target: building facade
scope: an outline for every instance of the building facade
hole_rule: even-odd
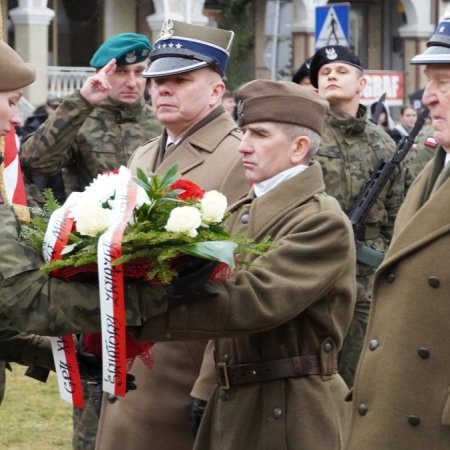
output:
[[[200,0],[80,0],[1,0],[3,20],[3,38],[19,52],[25,60],[32,62],[37,67],[37,81],[24,92],[33,105],[44,103],[49,87],[49,73],[59,68],[70,74],[70,68],[87,67],[91,56],[103,40],[118,32],[133,31],[147,34],[151,40],[156,37],[165,18],[183,20],[197,24],[215,26],[221,23],[221,9],[224,4],[233,5],[246,4],[250,13],[244,26],[240,23],[240,29],[252,30],[251,47],[247,51],[239,52],[240,64],[247,69],[239,81],[255,78],[289,79],[293,71],[315,50],[315,7],[343,2],[322,0],[253,0],[206,1]],[[409,62],[412,57],[423,50],[428,39],[450,2],[441,0],[349,0],[350,8],[349,41],[367,68],[373,70],[394,70],[404,72],[404,99],[424,86],[425,80],[420,66],[412,66]]]

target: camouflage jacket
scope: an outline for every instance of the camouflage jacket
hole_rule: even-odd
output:
[[[110,100],[95,108],[77,92],[65,98],[55,113],[38,130],[27,137],[21,145],[21,153],[22,163],[26,171],[35,175],[48,176],[53,175],[63,168],[64,180],[67,194],[73,191],[81,190],[100,173],[117,168],[121,165],[126,165],[133,151],[148,140],[162,133],[162,127],[153,115],[151,108],[144,100],[132,105]]]
[[[68,332],[77,333],[100,331],[100,311],[98,285],[96,282],[66,282],[50,277],[39,269],[43,262],[42,258],[31,249],[18,241],[18,223],[10,205],[0,203],[0,226],[2,230],[0,234],[0,311],[0,331],[7,322],[16,330],[43,335],[61,336]],[[164,287],[158,286],[144,292],[140,282],[125,284],[126,309],[127,325],[131,326],[142,325],[142,317],[147,317],[164,312],[167,307]]]
[[[365,107],[360,105],[356,118],[341,111],[331,109],[327,115],[319,150],[315,158],[321,163],[327,192],[338,200],[344,211],[348,212],[353,202],[380,159],[390,159],[395,148],[395,143],[382,129],[368,120]],[[393,226],[397,212],[404,198],[404,183],[402,183],[402,175],[399,170],[380,194],[375,204],[369,212],[365,221],[366,227],[365,241],[371,244],[381,251],[385,250],[392,235]]]
[[[434,132],[432,125],[429,124],[424,126],[418,135],[414,146],[412,146],[405,160],[408,169],[411,174],[412,179],[415,179],[420,172],[433,157],[437,149],[438,145],[433,136]]]

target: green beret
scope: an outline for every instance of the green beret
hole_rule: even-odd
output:
[[[105,66],[111,59],[115,58],[118,65],[128,65],[137,63],[146,60],[152,48],[150,41],[145,35],[133,33],[122,33],[112,37],[103,43],[97,50],[91,59],[90,63],[91,67],[99,69]]]
[[[328,102],[315,92],[310,89],[289,81],[274,81],[261,79],[249,82],[241,87],[237,93],[238,100],[237,117],[239,126],[257,122],[277,122],[303,126],[321,134],[325,116],[328,106]]]
[[[7,44],[0,40],[0,91],[4,92],[11,91],[23,88],[29,85],[35,81],[35,71],[32,65],[24,62],[20,56]]]

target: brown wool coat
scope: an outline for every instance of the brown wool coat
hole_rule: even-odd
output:
[[[243,270],[223,284],[216,285],[219,296],[193,302],[150,320],[143,326],[141,339],[153,341],[163,339],[200,339],[206,337],[216,338],[216,361],[224,361],[227,354],[233,364],[267,361],[302,355],[319,355],[322,365],[322,374],[231,387],[228,392],[217,386],[209,401],[199,432],[195,448],[202,450],[327,450],[342,449],[348,406],[343,400],[348,390],[341,377],[333,373],[333,361],[340,349],[353,312],[355,295],[355,257],[352,231],[336,200],[324,194],[324,186],[320,165],[316,163],[305,171],[278,186],[258,199],[249,196],[251,203],[244,201],[230,219],[230,229],[259,239],[268,234],[278,244],[247,269]],[[248,214],[249,220],[240,220]]]
[[[137,390],[129,392],[126,397],[112,404],[105,400],[103,403],[96,448],[102,450],[142,449],[163,450],[191,450],[194,442],[190,426],[189,414],[191,401],[190,392],[198,376],[207,339],[201,341],[157,343],[153,347],[154,365],[151,371],[138,360],[130,371],[136,378]],[[237,149],[241,136],[234,122],[227,113],[223,113],[185,139],[161,165],[157,168],[157,157],[162,138],[154,139],[137,150],[128,164],[131,169],[141,168],[147,173],[154,172],[163,173],[174,164],[178,163],[180,175],[197,183],[205,190],[217,189],[226,195],[230,204],[246,193],[249,185],[245,178],[240,158]],[[200,388],[204,393],[206,398],[211,391],[216,380],[205,380]]]
[[[420,174],[411,187],[396,220],[393,240],[383,263],[376,274],[372,312],[354,387],[352,407],[353,415],[346,450],[448,450],[450,446],[450,274],[449,264],[450,244],[450,178],[424,203],[427,186],[433,178],[432,174],[435,161],[431,161]]]

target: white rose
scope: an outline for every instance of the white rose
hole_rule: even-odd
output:
[[[215,190],[213,190],[205,193],[203,198],[200,200],[202,217],[202,221],[204,224],[219,223],[222,221],[227,208],[227,198],[221,193]]]
[[[185,233],[190,236],[193,237],[197,236],[197,229],[201,224],[201,216],[200,211],[196,208],[192,206],[183,206],[174,208],[170,213],[165,229],[170,232],[176,232]]]
[[[118,178],[118,174],[112,173],[108,173],[104,174],[100,174],[94,179],[91,182],[85,189],[82,196],[90,201],[94,201],[100,204],[106,202],[115,195],[115,191],[117,183]]]
[[[113,216],[111,209],[106,209],[95,203],[91,202],[80,204],[73,215],[76,223],[76,229],[80,234],[95,237],[103,232],[112,224]]]
[[[143,205],[144,204],[151,205],[152,202],[144,188],[143,188],[140,186],[138,186],[137,190],[137,194],[136,207],[139,207]]]

